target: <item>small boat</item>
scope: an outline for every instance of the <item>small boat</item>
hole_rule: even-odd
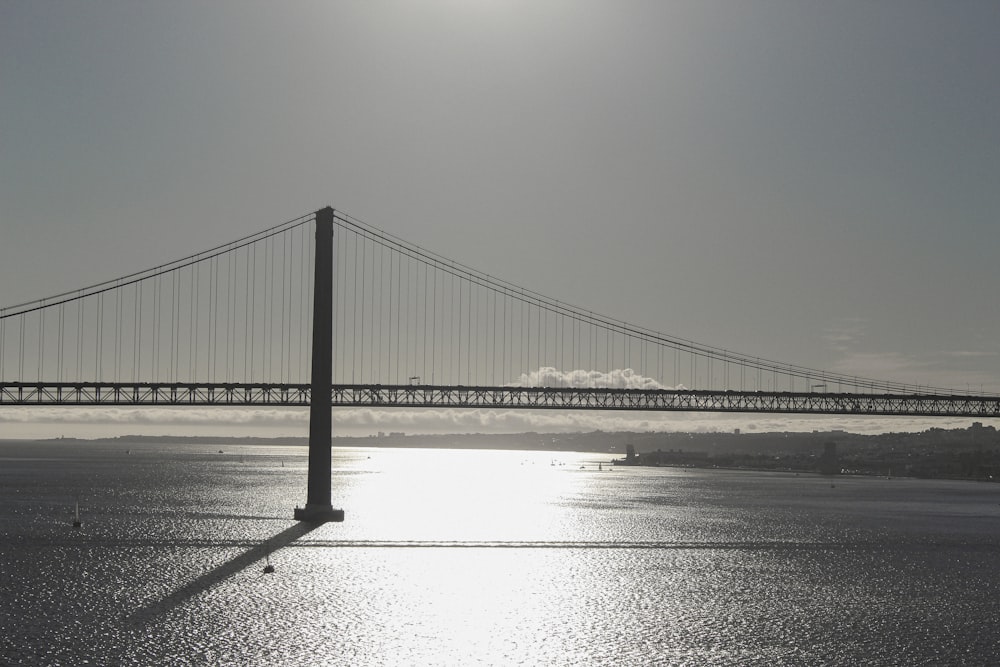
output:
[[[74,515],[74,519],[72,524],[74,528],[80,528],[82,525],[79,515],[79,505],[78,500],[75,504]]]

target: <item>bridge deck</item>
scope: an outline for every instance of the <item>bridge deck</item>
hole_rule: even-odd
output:
[[[529,387],[398,385],[332,385],[331,405],[336,407],[478,408],[716,412],[921,416],[1000,418],[1000,396],[769,392]],[[311,388],[306,384],[147,383],[0,383],[0,406],[290,406],[309,406]]]

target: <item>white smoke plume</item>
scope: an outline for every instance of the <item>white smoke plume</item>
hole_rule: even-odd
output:
[[[651,378],[642,375],[630,368],[607,371],[585,370],[562,371],[552,367],[542,367],[537,370],[522,375],[509,386],[528,387],[580,388],[605,388],[651,390],[660,389],[683,389],[683,386],[668,387]]]

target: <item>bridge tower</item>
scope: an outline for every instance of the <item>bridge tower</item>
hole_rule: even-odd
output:
[[[331,446],[332,426],[331,403],[332,369],[332,341],[333,209],[329,206],[315,212],[316,236],[313,317],[313,331],[311,381],[307,500],[305,508],[295,507],[295,520],[317,523],[344,520],[344,510],[331,507]]]

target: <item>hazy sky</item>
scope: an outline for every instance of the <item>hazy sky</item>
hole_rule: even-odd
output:
[[[143,269],[245,235],[328,204],[438,253],[564,301],[681,337],[785,362],[906,382],[1000,391],[1000,261],[1000,2],[980,2],[548,1],[358,2],[0,2],[0,305],[7,305]]]

